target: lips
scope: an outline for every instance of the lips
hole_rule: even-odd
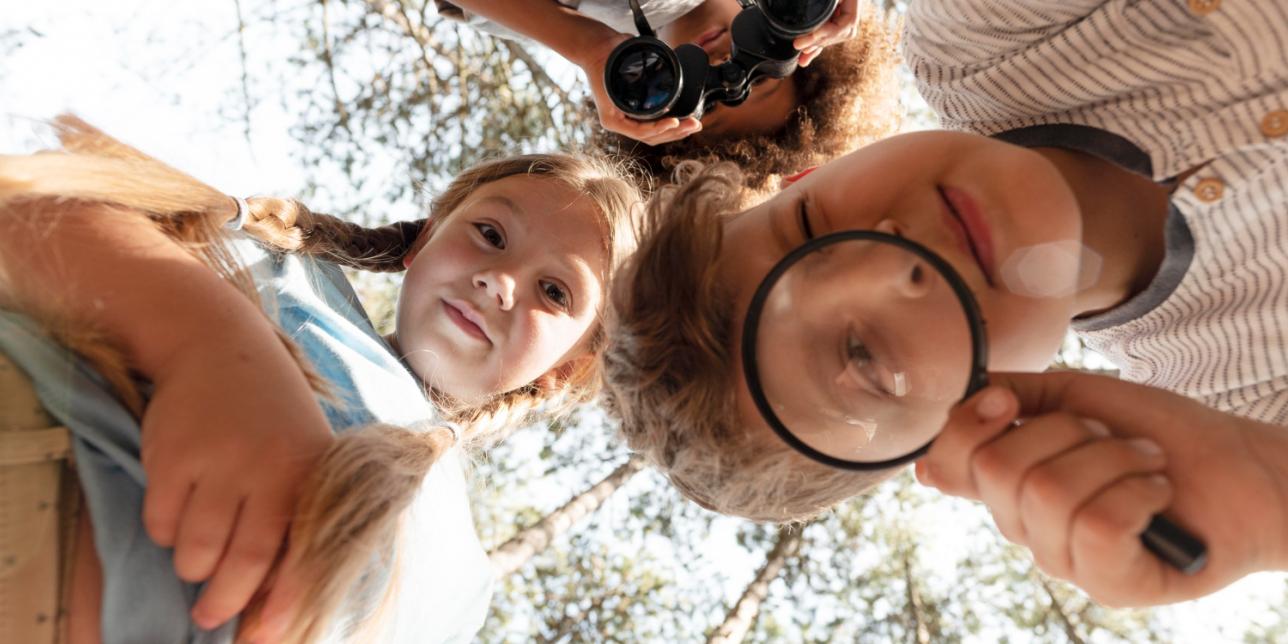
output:
[[[488,344],[493,344],[486,331],[486,322],[478,311],[463,301],[451,300],[443,300],[442,305],[446,316],[459,328],[468,335]]]
[[[711,52],[708,46],[715,42],[728,29],[724,27],[715,27],[700,35],[696,40],[695,44],[709,53]]]
[[[941,186],[937,187],[948,214],[958,226],[954,226],[964,238],[965,245],[976,261],[984,275],[985,279],[990,286],[994,286],[994,253],[990,232],[976,204],[965,192],[951,187]]]

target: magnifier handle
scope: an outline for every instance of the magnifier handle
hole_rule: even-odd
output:
[[[1144,532],[1140,534],[1140,539],[1145,547],[1161,559],[1185,575],[1193,575],[1202,570],[1206,563],[1207,553],[1205,544],[1182,528],[1161,515],[1154,515]]]

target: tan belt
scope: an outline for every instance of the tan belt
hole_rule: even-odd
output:
[[[27,375],[0,353],[0,642],[43,644],[65,642],[66,610],[77,516],[81,497],[74,473],[69,429],[57,426],[41,406]]]

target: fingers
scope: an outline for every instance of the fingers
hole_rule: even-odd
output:
[[[152,540],[162,547],[170,547],[174,545],[180,517],[193,489],[193,483],[185,478],[174,480],[163,474],[150,476],[145,492],[143,512],[143,520],[145,529]]]
[[[294,572],[293,553],[288,552],[276,576],[273,580],[262,610],[259,612],[258,621],[246,635],[248,639],[257,642],[275,642],[280,640],[301,596],[300,577]]]
[[[188,503],[183,510],[175,541],[174,564],[176,572],[181,579],[190,582],[198,582],[209,578],[224,552],[232,532],[243,497],[239,492],[233,492],[215,485],[203,485],[195,488]]]
[[[652,146],[682,139],[702,130],[701,122],[697,118],[688,117],[681,119],[670,117],[652,121],[639,121],[630,118],[620,111],[602,118],[601,123],[607,129]]]
[[[1072,573],[1079,580],[1079,584],[1098,602],[1113,607],[1136,605],[1141,601],[1135,598],[1155,596],[1166,585],[1165,578],[1173,573],[1155,556],[1143,547],[1140,537],[1155,514],[1160,513],[1172,503],[1173,489],[1168,480],[1159,473],[1126,478],[1107,488],[1076,512],[1071,528]]]
[[[261,495],[255,495],[247,501],[239,516],[235,532],[227,550],[192,610],[192,618],[202,628],[213,629],[244,609],[265,578],[279,554],[288,528],[291,505],[290,499],[270,500]]]
[[[1054,576],[1070,579],[1075,572],[1069,542],[1075,515],[1100,495],[1116,485],[1138,486],[1140,480],[1149,481],[1148,476],[1163,471],[1166,461],[1160,448],[1149,440],[1093,440],[1032,468],[1025,474],[1019,490],[1018,519],[1026,536],[1026,543],[1041,568]],[[1147,503],[1148,509],[1155,510],[1154,506]]]
[[[857,32],[858,14],[857,0],[842,0],[829,20],[814,31],[796,38],[793,42],[794,47],[801,52],[801,56],[798,60],[798,65],[807,66],[814,60],[824,47],[844,41],[854,37]]]
[[[1008,430],[1016,412],[1017,403],[1010,391],[999,387],[989,387],[954,408],[945,427],[917,468],[918,479],[924,484],[935,487],[948,494],[973,499],[979,499],[979,493],[971,468],[971,458],[975,451]]]
[[[1029,545],[1031,539],[1019,505],[1030,475],[1051,459],[1062,458],[1091,441],[1109,436],[1109,431],[1100,422],[1083,420],[1068,414],[1052,414],[1030,421],[977,448],[970,456],[968,466],[974,477],[980,498],[989,508],[999,529],[1008,540],[1021,545]],[[1057,479],[1053,484],[1046,478],[1039,478],[1045,492],[1049,485],[1059,486],[1063,482]],[[1044,530],[1058,529],[1053,524],[1043,523],[1035,527]],[[1118,469],[1111,472],[1115,478],[1122,475]]]

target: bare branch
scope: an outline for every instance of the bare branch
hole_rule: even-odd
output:
[[[244,137],[249,145],[251,142],[251,111],[252,107],[249,90],[248,69],[248,59],[245,38],[245,29],[246,25],[243,16],[240,0],[234,0],[237,23],[238,44],[241,66],[241,86],[244,107],[243,118],[243,125]]]

